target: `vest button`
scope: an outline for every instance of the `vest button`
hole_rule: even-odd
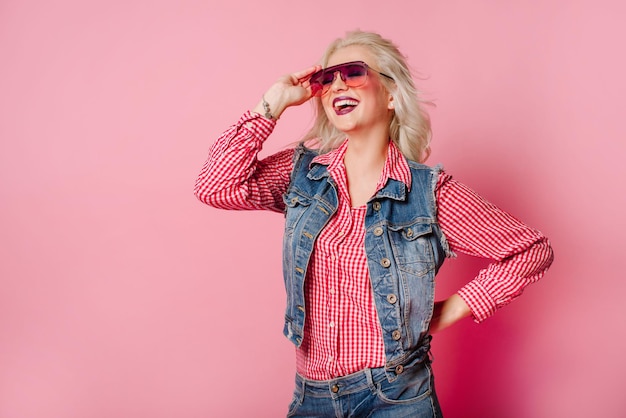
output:
[[[387,297],[387,301],[391,304],[392,304],[396,303],[397,299],[397,296],[393,294],[389,294]]]
[[[339,389],[338,385],[336,384],[335,384],[331,387],[331,391],[334,393],[338,393]]]
[[[396,330],[392,332],[392,339],[396,341],[400,340],[401,336],[401,332],[398,330]]]
[[[373,230],[373,234],[376,236],[381,236],[383,233],[383,228],[381,227],[377,227]]]
[[[372,206],[375,211],[379,211],[381,208],[381,203],[377,201],[373,203]]]
[[[396,365],[395,372],[397,375],[403,373],[404,369],[402,365],[398,365],[397,367]]]
[[[390,260],[387,258],[383,258],[380,262],[381,265],[386,268],[390,266],[391,264]]]

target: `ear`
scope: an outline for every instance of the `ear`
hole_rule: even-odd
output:
[[[391,95],[389,95],[388,108],[389,110],[393,110],[394,109],[394,105],[393,96]]]

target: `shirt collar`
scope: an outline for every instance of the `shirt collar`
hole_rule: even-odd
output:
[[[393,141],[389,141],[386,161],[376,190],[379,190],[385,186],[389,179],[391,179],[404,183],[409,190],[411,186],[411,172],[407,161]],[[327,166],[329,171],[338,166],[343,165],[343,161],[349,140],[347,138],[339,147],[327,153],[316,156],[311,162],[311,164],[319,164]]]

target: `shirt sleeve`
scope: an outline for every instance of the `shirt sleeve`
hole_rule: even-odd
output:
[[[288,187],[293,166],[293,149],[286,149],[261,160],[257,159],[263,143],[273,131],[276,122],[265,118],[248,110],[237,123],[222,133],[209,150],[209,155],[196,181],[194,193],[199,200],[213,207],[234,210],[258,210],[262,209],[280,212],[284,211],[283,195]]]
[[[553,251],[548,239],[540,232],[531,228],[501,209],[490,203],[469,188],[442,171],[436,189],[439,223],[452,251],[492,259],[492,263],[478,273],[477,277],[460,289],[458,293],[468,305],[476,322],[481,322],[492,315],[499,309],[521,295],[526,286],[539,280],[545,273],[553,261]]]

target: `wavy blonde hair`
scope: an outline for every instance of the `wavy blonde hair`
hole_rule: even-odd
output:
[[[392,77],[394,81],[381,77],[381,81],[387,90],[392,94],[394,101],[394,112],[390,125],[390,137],[407,159],[419,162],[424,162],[430,154],[431,127],[429,115],[424,109],[424,105],[431,102],[422,101],[414,83],[405,57],[393,42],[376,33],[357,30],[346,33],[346,37],[337,39],[329,45],[321,60],[321,66],[326,67],[330,56],[339,49],[349,46],[356,45],[368,48],[373,54],[377,62],[373,63],[377,70]],[[327,152],[338,147],[345,139],[345,135],[334,127],[327,118],[320,98],[316,96],[313,100],[316,115],[314,124],[310,131],[304,136],[303,142],[314,142],[321,152]]]

